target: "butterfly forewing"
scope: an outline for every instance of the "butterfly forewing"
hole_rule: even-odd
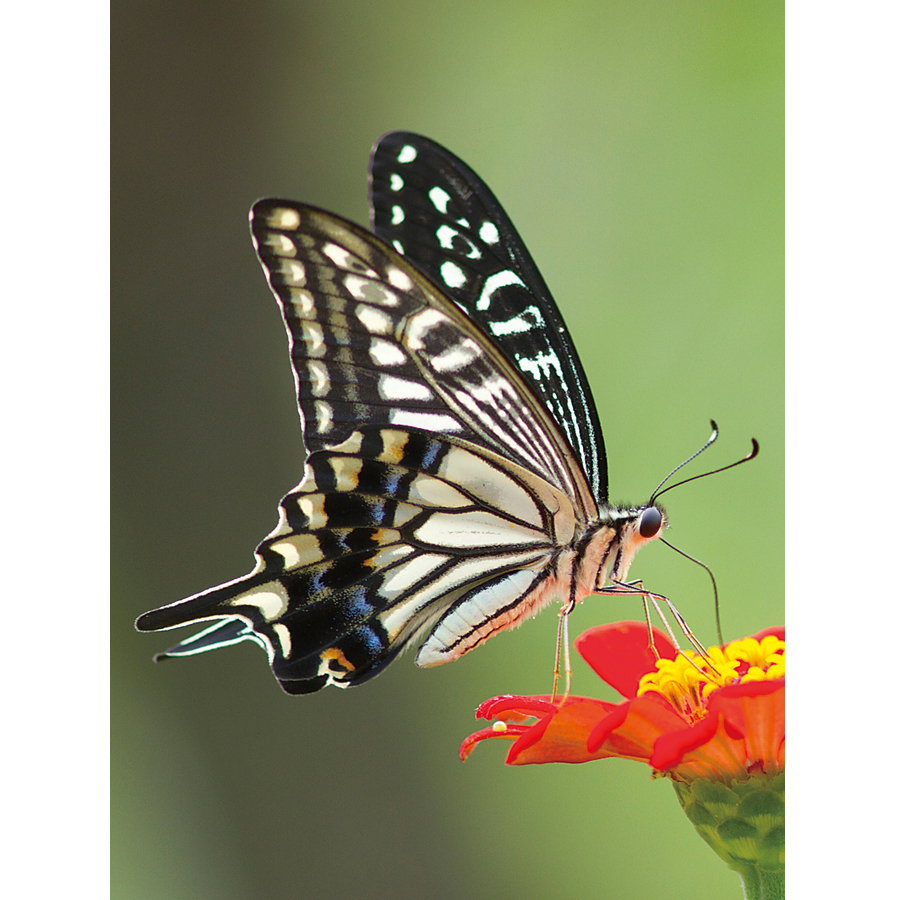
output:
[[[377,143],[370,162],[370,198],[374,231],[451,297],[521,372],[546,406],[581,462],[594,497],[602,504],[608,495],[605,452],[593,399],[574,345],[545,283],[513,225],[492,192],[468,166],[442,146],[422,136],[405,132],[390,132]]]
[[[335,445],[362,424],[391,425],[453,436],[488,447],[534,472],[573,498],[582,514],[593,509],[593,499],[578,465],[552,420],[524,383],[521,376],[461,311],[397,254],[361,228],[324,211],[279,200],[265,200],[255,206],[250,219],[254,242],[286,321],[306,447],[310,451]]]

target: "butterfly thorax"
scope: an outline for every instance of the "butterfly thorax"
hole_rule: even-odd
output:
[[[634,556],[642,546],[660,536],[667,525],[667,517],[663,508],[653,505],[636,507],[600,507],[596,521],[586,528],[582,543],[583,549],[577,569],[572,604],[590,593],[598,592],[606,586],[625,583]]]

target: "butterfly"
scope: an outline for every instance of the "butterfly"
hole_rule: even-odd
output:
[[[256,549],[256,567],[248,574],[138,617],[138,631],[158,631],[205,621],[208,625],[159,656],[188,656],[251,639],[263,647],[281,687],[290,694],[310,693],[330,684],[346,688],[374,677],[409,643],[423,639],[415,663],[431,667],[458,658],[502,630],[515,626],[555,600],[568,612],[587,594],[622,587],[637,549],[660,536],[667,523],[665,511],[653,501],[630,509],[609,505],[605,449],[595,405],[574,344],[546,284],[506,213],[485,183],[467,165],[435,141],[399,130],[379,139],[370,159],[370,202],[374,234],[327,211],[286,200],[264,199],[253,205],[250,221],[253,243],[286,326],[306,456],[302,477],[280,502],[278,524]]]

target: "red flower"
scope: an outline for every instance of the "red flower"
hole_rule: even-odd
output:
[[[659,661],[649,646],[645,623],[625,622],[590,629],[575,640],[575,647],[597,674],[626,698],[619,703],[574,696],[551,702],[550,696],[500,696],[487,701],[478,708],[478,717],[499,719],[495,725],[469,736],[459,751],[464,760],[478,742],[492,737],[513,740],[506,763],[516,765],[552,762],[580,762],[614,756],[646,762],[654,769],[684,783],[701,778],[727,782],[745,780],[750,772],[772,777],[784,769],[784,628],[769,628],[750,638],[710,649],[707,660],[692,653],[680,653],[662,633],[653,629]]]

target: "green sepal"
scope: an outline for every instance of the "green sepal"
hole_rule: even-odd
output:
[[[776,900],[784,897],[785,776],[783,771],[774,776],[753,773],[744,781],[726,784],[716,781],[697,779],[689,783],[673,781],[674,788],[685,813],[700,835],[727,864],[741,875],[747,900]]]

